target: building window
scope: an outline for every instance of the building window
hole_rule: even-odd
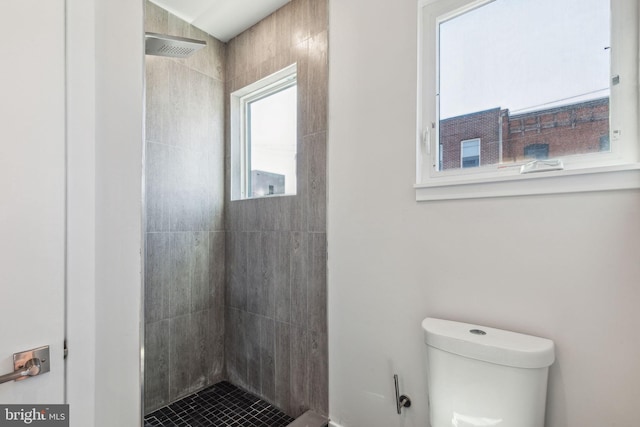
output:
[[[507,180],[511,182],[540,178],[543,174],[527,175],[523,165],[532,159],[548,159],[564,166],[553,168],[555,176],[575,175],[577,170],[591,173],[594,168],[627,166],[638,164],[640,148],[638,142],[638,3],[625,0],[549,0],[527,1],[497,0],[419,0],[421,16],[419,34],[420,59],[418,168],[416,189],[472,184],[475,179],[484,183]],[[480,138],[478,146],[464,142]],[[510,183],[508,194],[518,193]],[[471,150],[476,150],[478,158],[473,157]],[[442,191],[438,190],[438,197],[444,198]],[[536,171],[544,171],[544,163]],[[536,143],[543,138],[545,144]]]
[[[297,124],[297,90],[296,67],[294,65],[231,94],[231,163],[232,175],[231,190],[232,200],[281,195],[296,195]]]
[[[524,147],[524,155],[525,159],[548,159],[549,155],[549,144],[534,143]]]
[[[461,154],[460,167],[463,168],[477,167],[480,166],[480,139],[474,139],[470,140],[461,141]]]

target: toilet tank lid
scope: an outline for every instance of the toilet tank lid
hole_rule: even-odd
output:
[[[425,318],[422,323],[425,335],[425,342],[429,346],[462,356],[501,365],[523,368],[541,368],[550,366],[554,361],[554,342],[548,339],[497,329],[471,324],[432,318]]]

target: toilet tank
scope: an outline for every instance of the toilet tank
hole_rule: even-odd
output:
[[[427,373],[431,427],[544,427],[548,370],[554,359],[554,345],[551,340],[482,326],[432,318],[427,318],[422,322],[427,348]]]

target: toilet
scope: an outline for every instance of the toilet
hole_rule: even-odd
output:
[[[431,427],[544,427],[548,371],[554,360],[554,344],[551,340],[498,329],[440,319],[426,318],[422,322],[427,350],[427,377]]]

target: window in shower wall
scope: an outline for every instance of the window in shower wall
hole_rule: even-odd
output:
[[[293,65],[231,94],[232,146],[232,200],[296,194],[297,118],[297,90],[296,67]]]

